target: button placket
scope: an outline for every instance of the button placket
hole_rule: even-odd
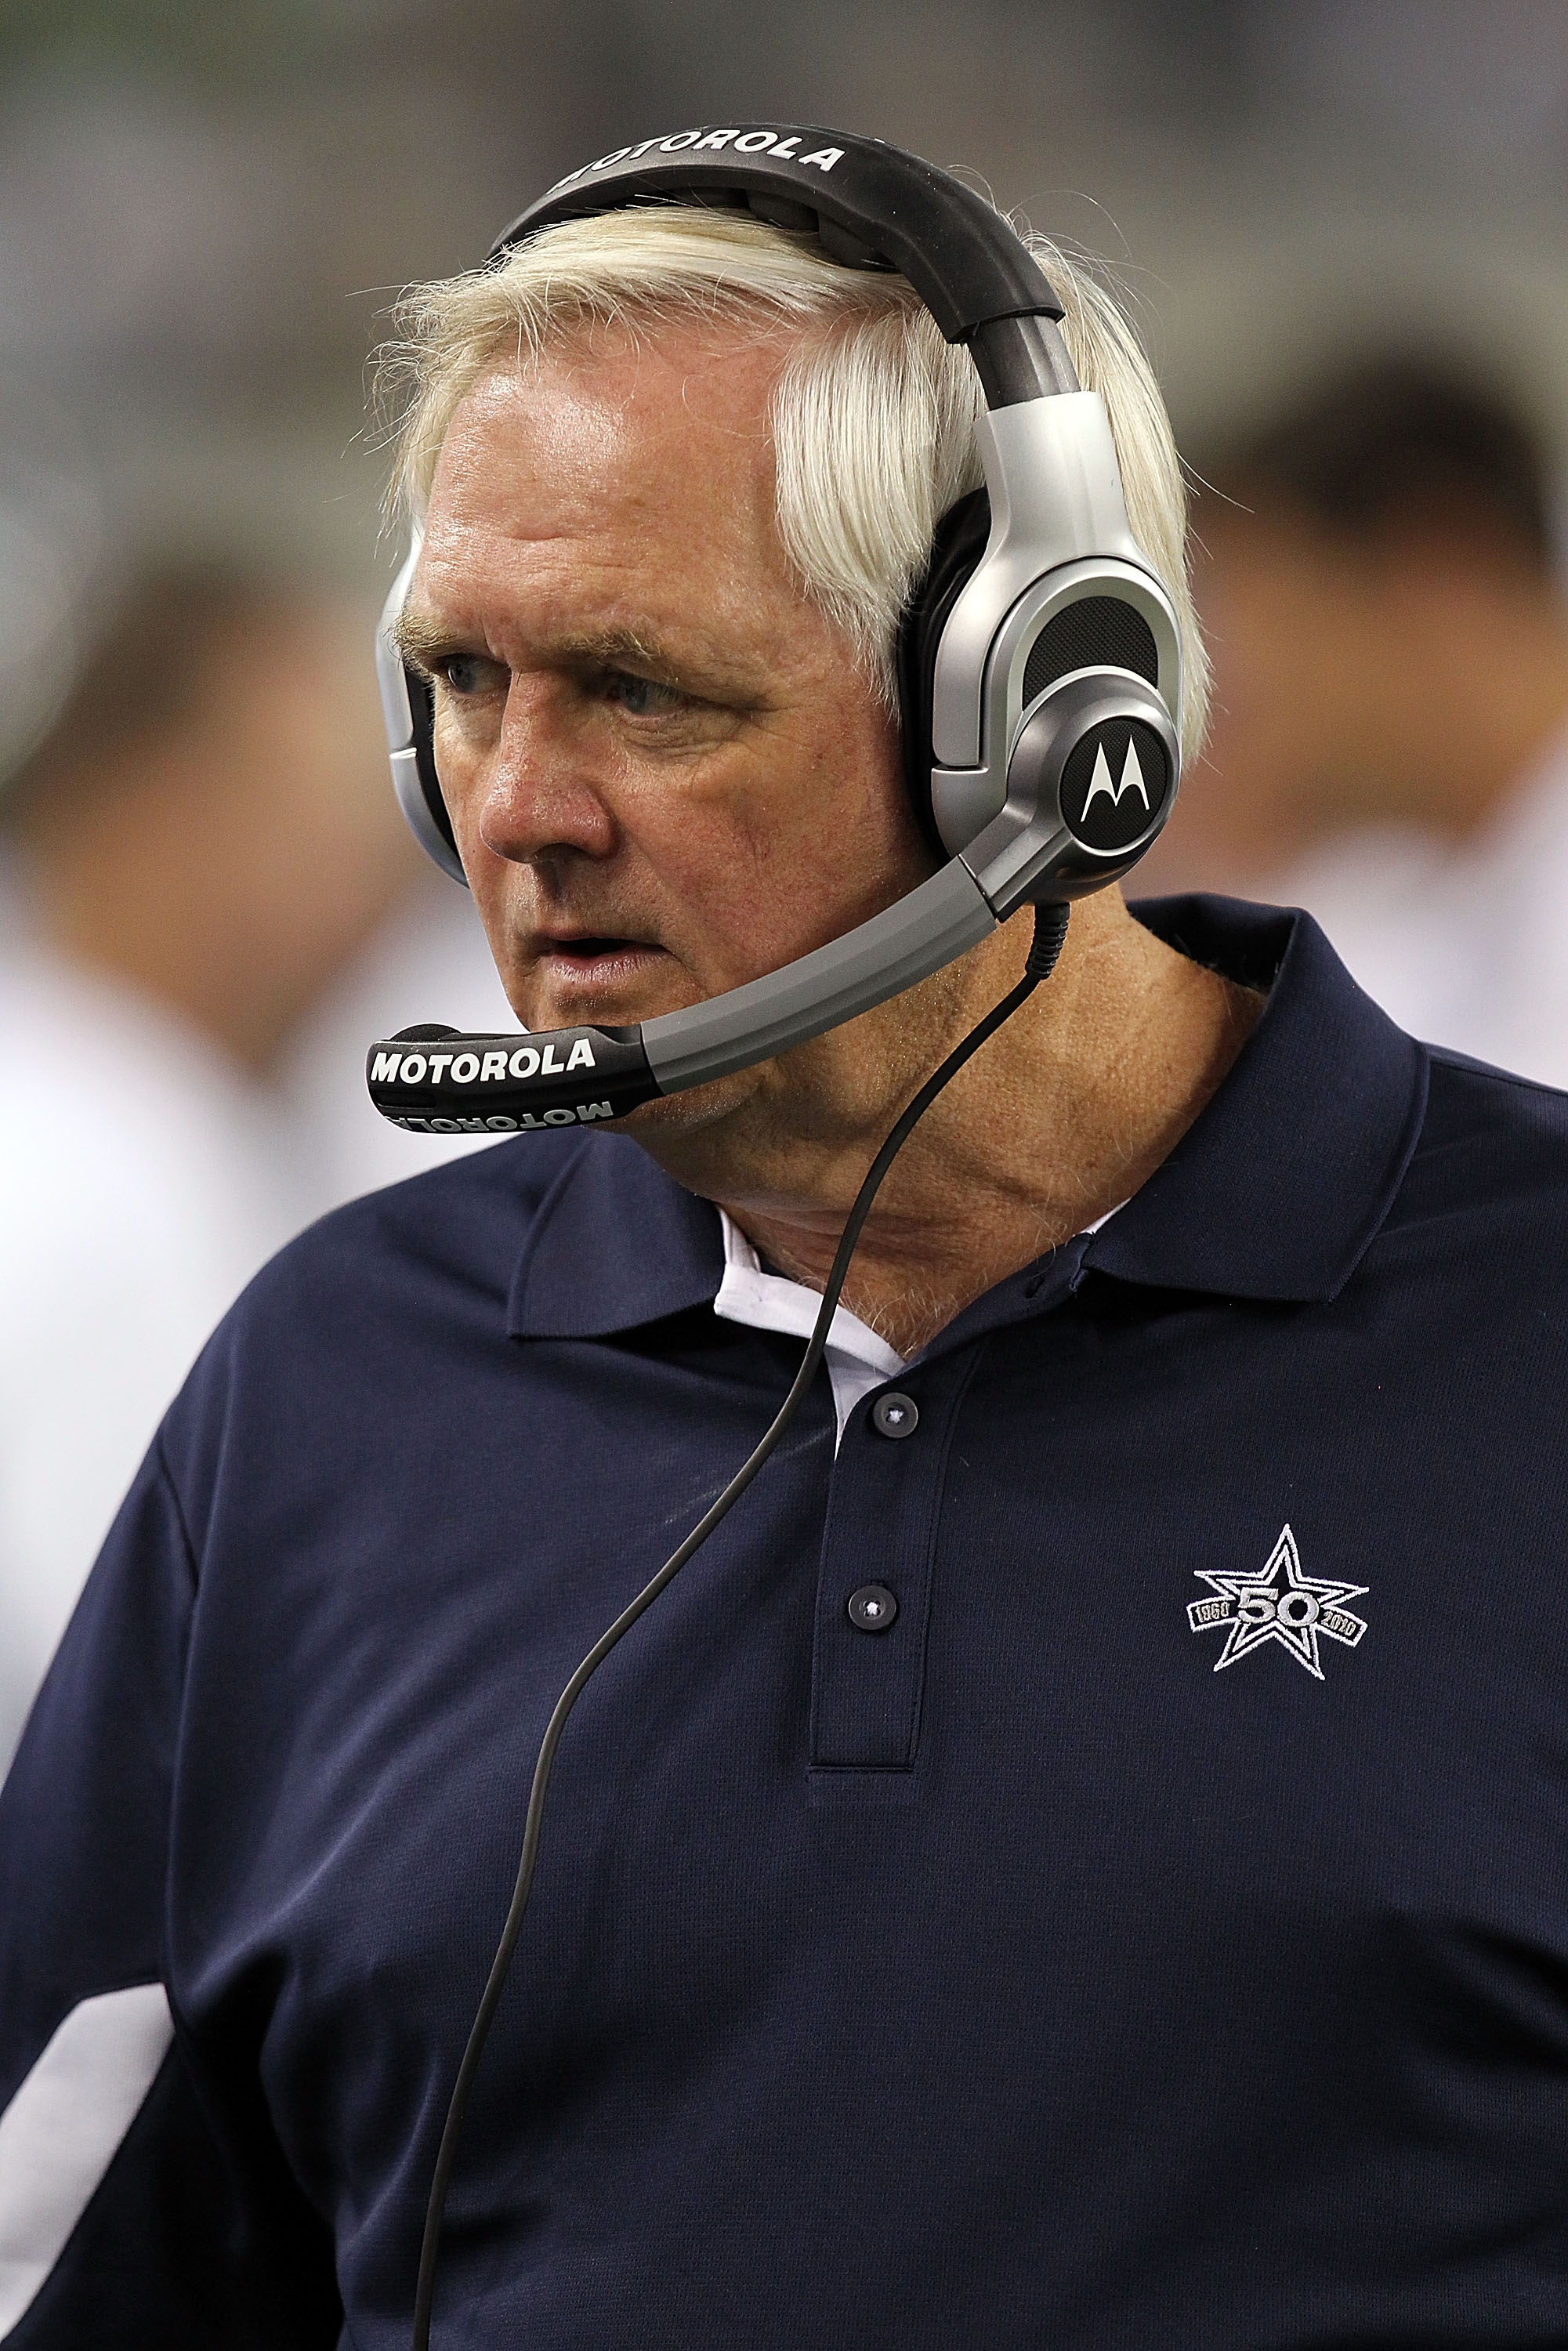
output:
[[[918,1397],[904,1390],[885,1392],[852,1416],[835,1462],[820,1566],[814,1640],[810,1756],[813,1773],[905,1773],[914,1760],[918,1739],[934,1554],[952,1426],[984,1342],[936,1362],[921,1373]],[[883,1429],[877,1411],[891,1405],[890,1426]]]

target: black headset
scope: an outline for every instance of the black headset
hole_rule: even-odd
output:
[[[975,429],[987,483],[942,518],[927,570],[902,622],[896,659],[905,769],[917,820],[944,863],[931,879],[846,935],[744,987],[633,1027],[468,1037],[438,1026],[405,1031],[370,1049],[366,1075],[375,1105],[396,1123],[420,1132],[497,1134],[597,1121],[758,1061],[871,1008],[965,952],[1025,904],[1062,904],[1118,880],[1151,844],[1169,815],[1178,778],[1182,647],[1171,595],[1130,533],[1109,421],[1100,395],[1081,391],[1058,327],[1063,309],[1031,254],[1008,223],[967,185],[902,149],[844,132],[756,124],[687,130],[618,150],[563,179],[521,214],[492,247],[493,266],[517,244],[572,218],[650,204],[741,207],[770,225],[814,236],[826,258],[845,267],[903,273],[949,340],[969,349],[988,404]],[[376,647],[395,791],[415,837],[445,872],[465,880],[433,758],[430,686],[402,663],[392,636],[421,549],[418,529],[383,612]]]

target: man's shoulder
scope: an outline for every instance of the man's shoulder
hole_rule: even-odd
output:
[[[1430,1065],[1428,1105],[1422,1138],[1422,1150],[1450,1149],[1470,1144],[1486,1157],[1495,1159],[1500,1173],[1511,1167],[1522,1176],[1537,1171],[1568,1175],[1568,1092],[1544,1082],[1482,1061],[1451,1048],[1428,1044],[1424,1048]]]
[[[214,1332],[163,1423],[159,1440],[163,1461],[188,1511],[201,1518],[225,1463],[249,1484],[287,1485],[326,1444],[345,1457],[363,1453],[369,1432],[413,1427],[433,1386],[463,1393],[506,1346],[511,1290],[533,1228],[590,1149],[617,1148],[613,1137],[523,1137],[427,1170],[331,1210],[279,1250],[246,1286]]]
[[[563,1134],[520,1138],[441,1165],[351,1200],[323,1216],[278,1250],[251,1280],[216,1328],[175,1411],[211,1405],[214,1393],[319,1378],[335,1383],[357,1363],[367,1372],[391,1351],[410,1361],[432,1348],[461,1347],[463,1331],[504,1332],[507,1297],[533,1228],[591,1148],[615,1147],[615,1138]]]
[[[1554,1264],[1568,1269],[1568,1092],[1487,1064],[1448,1048],[1428,1045],[1429,1085],[1421,1131],[1389,1222],[1391,1231],[1417,1226],[1456,1232],[1470,1227],[1498,1240],[1509,1230],[1520,1239],[1537,1238]],[[1520,1259],[1512,1270],[1527,1276],[1531,1267]]]
[[[199,1534],[220,1491],[244,1495],[246,1510],[292,1510],[305,1489],[372,1489],[400,1455],[424,1458],[485,1423],[519,1412],[536,1429],[556,1390],[554,1341],[570,1347],[712,1300],[723,1262],[714,1211],[675,1186],[629,1137],[562,1134],[519,1137],[361,1198],[322,1218],[271,1259],[220,1324],[162,1426],[160,1452],[190,1526]]]
[[[294,1322],[302,1308],[312,1322],[346,1294],[370,1300],[409,1290],[504,1296],[535,1224],[561,1186],[570,1183],[590,1150],[636,1151],[622,1138],[553,1134],[507,1140],[357,1197],[324,1215],[277,1253],[241,1296],[230,1319],[246,1328],[269,1322],[280,1310]]]

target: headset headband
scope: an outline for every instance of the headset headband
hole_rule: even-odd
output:
[[[688,130],[622,148],[570,174],[529,205],[496,242],[491,259],[540,228],[650,200],[745,207],[771,225],[817,234],[825,256],[843,266],[899,272],[911,284],[949,342],[969,344],[990,407],[1078,388],[1056,325],[1063,308],[1032,255],[1005,220],[965,183],[910,152],[879,141],[821,129],[745,124]]]

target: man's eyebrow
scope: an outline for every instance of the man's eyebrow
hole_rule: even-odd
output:
[[[619,628],[571,634],[551,641],[552,657],[564,664],[590,668],[616,668],[631,663],[658,677],[673,682],[681,664],[632,629]]]
[[[563,635],[550,640],[544,656],[553,664],[587,670],[631,667],[658,682],[681,686],[692,679],[741,692],[756,688],[754,676],[742,674],[716,649],[701,644],[685,655],[664,649],[632,628],[621,627]],[[390,632],[399,653],[412,666],[427,672],[437,659],[462,652],[496,659],[476,643],[476,632],[444,624],[435,614],[416,607],[403,610]]]
[[[435,659],[461,649],[462,634],[443,624],[434,614],[423,609],[404,607],[393,622],[390,634],[399,654],[408,665],[426,672]]]

